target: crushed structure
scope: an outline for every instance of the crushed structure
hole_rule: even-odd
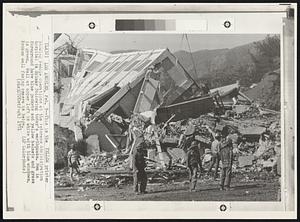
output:
[[[128,124],[122,120],[131,118],[132,114],[137,113],[142,113],[158,109],[157,121],[162,122],[167,121],[175,110],[171,108],[175,104],[177,112],[175,119],[182,119],[188,116],[181,116],[184,112],[178,112],[179,106],[190,114],[194,113],[196,116],[213,111],[214,107],[213,95],[208,95],[204,95],[202,87],[197,84],[168,49],[160,49],[148,51],[140,51],[127,53],[111,54],[98,51],[84,50],[79,51],[75,60],[74,73],[74,77],[67,98],[60,105],[61,109],[60,114],[68,119],[65,126],[71,129],[83,126],[86,137],[93,135],[98,135],[100,148],[103,151],[112,151],[125,148],[126,144],[126,139],[122,138],[123,133],[127,130]],[[92,53],[90,60],[84,66],[83,64],[86,59],[86,55]],[[119,121],[112,118],[114,116],[122,117]]]
[[[81,170],[91,173],[90,178],[80,181],[81,185],[90,185],[117,186],[131,182],[130,165],[130,153],[133,145],[131,135],[133,129],[138,129],[143,135],[148,145],[147,156],[147,173],[152,173],[148,182],[169,181],[186,175],[185,158],[185,143],[191,134],[195,135],[195,140],[199,141],[202,164],[206,170],[209,166],[211,158],[211,143],[213,139],[212,131],[221,129],[225,126],[230,127],[234,148],[235,158],[232,171],[241,173],[248,172],[259,172],[264,169],[273,170],[280,165],[280,113],[262,108],[241,92],[239,82],[229,85],[213,89],[208,89],[196,82],[168,49],[162,49],[112,54],[90,49],[79,49],[77,53],[73,70],[72,79],[68,79],[68,91],[59,102],[59,114],[58,125],[72,130],[76,141],[84,140],[87,144],[87,155],[81,159]],[[63,170],[56,173],[58,187],[69,182],[63,181]],[[167,166],[169,170],[165,172]]]

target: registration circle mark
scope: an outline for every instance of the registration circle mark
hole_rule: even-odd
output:
[[[220,204],[220,211],[226,211],[227,209],[226,205],[222,204],[221,206]]]
[[[90,22],[88,25],[90,29],[94,29],[96,26],[94,22]]]
[[[230,28],[231,24],[231,22],[227,20],[227,21],[224,22],[224,27],[226,28]]]
[[[101,209],[101,205],[99,203],[95,203],[94,205],[94,209],[97,211],[99,211]]]

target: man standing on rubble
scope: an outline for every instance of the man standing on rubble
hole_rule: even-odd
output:
[[[147,179],[147,175],[145,171],[146,163],[144,156],[145,156],[145,150],[146,146],[145,142],[141,142],[143,143],[138,144],[136,148],[133,152],[132,160],[133,170],[134,190],[135,193],[138,194],[145,194],[146,192]]]
[[[71,148],[70,151],[69,151],[67,156],[68,160],[68,165],[70,169],[70,178],[72,182],[73,180],[73,175],[75,170],[78,175],[80,174],[79,169],[80,162],[79,161],[80,157],[79,154],[76,149],[74,144],[73,144],[69,147]]]
[[[217,177],[219,165],[220,160],[220,156],[219,154],[221,142],[220,143],[221,138],[221,134],[222,133],[218,132],[214,135],[214,140],[211,145],[211,151],[212,155],[211,162],[210,166],[208,170],[208,173],[210,173],[214,165],[215,165],[215,170],[213,178],[215,180]]]
[[[200,169],[201,172],[202,167],[201,163],[200,154],[198,147],[198,145],[196,141],[193,141],[190,146],[187,153],[187,157],[186,164],[189,170],[190,189],[191,193],[193,191],[195,191],[199,169]]]
[[[230,189],[231,175],[232,171],[233,155],[233,147],[231,138],[228,137],[228,129],[226,128],[224,128],[222,132],[222,139],[220,147],[220,157],[222,165],[221,172],[220,190],[228,190]]]
[[[181,136],[180,140],[179,145],[185,152],[187,151],[189,147],[191,147],[192,142],[195,141],[195,126],[190,122],[192,121],[188,121],[188,124],[184,132]]]

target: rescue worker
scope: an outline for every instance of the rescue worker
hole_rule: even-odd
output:
[[[78,175],[80,174],[79,168],[80,162],[79,163],[80,158],[79,154],[76,149],[74,144],[73,144],[69,147],[71,148],[70,151],[69,151],[67,156],[68,160],[68,164],[70,171],[70,178],[72,182],[73,180],[73,175],[75,170]]]
[[[195,191],[197,180],[197,178],[199,170],[201,171],[202,167],[201,162],[200,155],[197,142],[195,141],[193,141],[190,146],[187,153],[186,163],[187,167],[189,170],[190,189],[191,193],[193,191]]]
[[[180,147],[181,147],[186,153],[188,149],[191,145],[194,140],[195,142],[195,126],[190,122],[189,122],[185,130],[180,139],[179,146]]]
[[[232,141],[228,136],[228,132],[227,130],[223,130],[222,135],[223,138],[222,139],[220,147],[220,157],[222,165],[221,171],[220,190],[230,190],[231,175],[232,171],[233,155],[233,148]]]
[[[222,133],[218,132],[214,135],[214,140],[211,145],[211,151],[212,155],[211,162],[210,166],[208,170],[208,173],[210,173],[214,165],[215,165],[215,171],[213,175],[213,179],[215,180],[217,178],[219,165],[220,160],[220,156],[219,154],[221,142],[220,143],[221,138],[221,134]]]
[[[145,151],[146,145],[144,141],[136,146],[136,148],[133,152],[132,160],[133,170],[134,192],[137,194],[143,194],[147,193],[146,191],[147,179],[147,175],[145,171],[146,163],[144,156],[145,156]]]

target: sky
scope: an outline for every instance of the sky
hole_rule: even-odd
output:
[[[150,50],[154,49],[169,48],[170,52],[175,52],[181,50],[189,51],[187,42],[185,38],[182,41],[183,34],[131,34],[115,33],[113,34],[70,34],[71,38],[77,43],[80,48],[86,48],[97,49],[106,52],[125,50]],[[207,50],[216,49],[231,48],[264,39],[267,34],[189,34],[187,35],[192,52],[201,50],[209,49]]]

